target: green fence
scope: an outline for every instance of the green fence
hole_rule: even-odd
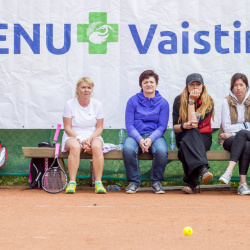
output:
[[[8,158],[6,163],[0,170],[0,176],[9,176],[13,175],[28,176],[28,172],[30,159],[24,158],[21,147],[36,147],[41,142],[52,142],[55,134],[55,129],[34,129],[30,130],[22,129],[0,129],[0,139],[6,147],[8,151]],[[125,170],[123,161],[113,160],[105,160],[103,179],[112,179],[125,180]],[[178,160],[170,163],[166,166],[165,177],[166,181],[182,181],[183,172],[181,164]],[[118,138],[119,130],[113,129],[105,129],[102,135],[105,142],[109,143],[118,144]],[[210,162],[211,170],[214,175],[214,179],[217,180],[227,167],[227,162]],[[81,160],[81,164],[78,173],[78,178],[89,178],[90,172],[90,160]],[[150,178],[151,161],[141,161],[140,163],[142,180],[149,180]],[[217,140],[218,130],[214,130],[213,135],[213,142],[211,150],[224,150],[218,145]],[[238,168],[235,168],[233,176],[233,180],[238,181]],[[168,141],[170,130],[165,133],[166,140]],[[61,142],[63,131],[61,130],[58,141]],[[65,163],[67,166],[67,159]]]

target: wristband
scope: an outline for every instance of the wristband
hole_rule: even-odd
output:
[[[244,126],[247,130],[248,128],[247,121],[246,123],[245,121]]]
[[[180,128],[183,132],[185,129],[183,125],[183,122],[180,127]]]
[[[83,140],[81,136],[76,136],[76,140],[81,144],[82,144]]]
[[[236,136],[237,133],[236,132],[232,132],[233,136]]]

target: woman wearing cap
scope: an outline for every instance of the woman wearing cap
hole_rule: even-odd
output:
[[[138,155],[141,153],[148,152],[152,154],[153,158],[151,176],[151,182],[153,189],[156,194],[161,194],[165,193],[162,187],[161,183],[164,179],[164,172],[167,164],[168,152],[166,140],[163,135],[167,127],[169,116],[169,104],[160,94],[157,90],[159,77],[153,70],[147,70],[142,72],[139,78],[139,85],[142,90],[128,100],[126,108],[125,117],[126,129],[128,133],[124,143],[123,158],[126,171],[127,180],[129,184],[126,188],[126,193],[131,194],[135,194],[141,183],[140,175],[140,171],[138,159]]]
[[[184,171],[184,176],[183,180],[187,184],[183,187],[183,191],[190,194],[194,192],[197,185],[199,185],[199,177],[201,177],[203,183],[207,183],[214,176],[207,170],[210,168],[207,161],[206,152],[210,149],[212,142],[212,136],[211,119],[214,115],[214,107],[213,100],[207,91],[206,87],[203,82],[203,78],[200,74],[194,73],[187,76],[186,81],[186,86],[183,91],[183,93],[175,98],[173,106],[173,127],[176,134],[176,142],[178,149],[178,158],[182,163]],[[192,112],[200,112],[200,118],[197,125],[192,118]]]
[[[221,146],[223,145],[224,149],[230,151],[230,159],[228,167],[223,175],[222,175],[219,180],[227,185],[231,179],[233,170],[237,162],[239,161],[239,165],[240,183],[238,190],[238,194],[243,195],[250,194],[250,188],[248,187],[246,179],[250,161],[250,116],[250,93],[249,89],[248,80],[244,74],[240,73],[237,73],[232,76],[231,81],[231,85],[229,95],[223,100],[222,107],[221,120],[222,122],[219,133],[219,142]]]

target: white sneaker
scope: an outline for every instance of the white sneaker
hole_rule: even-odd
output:
[[[232,175],[233,174],[229,171],[227,169],[224,174],[219,178],[219,181],[225,184],[228,184],[230,182]]]
[[[238,189],[238,194],[241,195],[246,195],[250,194],[250,189],[248,185],[246,184],[248,183],[244,183],[240,185]]]

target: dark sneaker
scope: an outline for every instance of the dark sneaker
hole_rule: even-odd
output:
[[[152,187],[155,193],[158,194],[164,194],[165,192],[162,187],[161,183],[158,182],[158,183],[153,184]]]
[[[194,193],[194,189],[193,191],[192,188],[186,185],[186,187],[185,185],[182,189],[182,191],[188,194],[193,194]]]
[[[206,183],[213,178],[213,174],[212,173],[208,171],[208,172],[203,175],[202,178],[202,183],[205,184]]]
[[[138,189],[140,187],[135,184],[130,182],[128,186],[127,186],[125,190],[126,190],[126,193],[131,194],[137,193],[136,192]]]
[[[210,173],[206,167],[203,167],[203,168],[200,173],[200,174],[202,181],[203,184],[207,183],[207,182],[213,178],[213,174],[211,172]]]

